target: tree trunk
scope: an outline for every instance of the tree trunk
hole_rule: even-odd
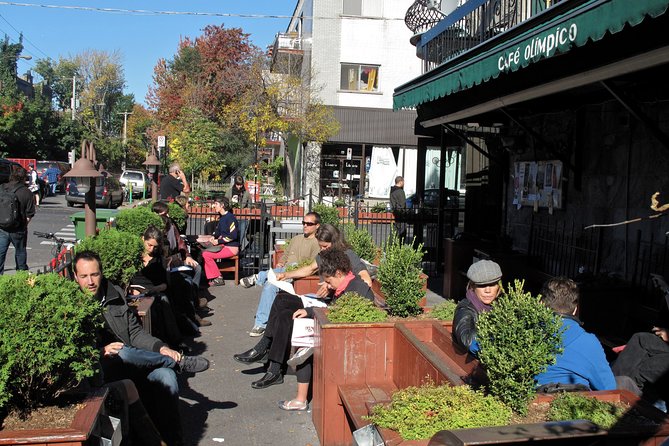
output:
[[[288,192],[287,194],[288,198],[294,198],[294,176],[295,176],[292,163],[291,164],[290,153],[287,143],[284,151],[285,159],[285,164],[287,168],[288,174]]]

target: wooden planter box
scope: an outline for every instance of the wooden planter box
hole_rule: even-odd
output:
[[[242,209],[238,208],[233,208],[233,213],[237,218],[250,219],[259,219],[261,211],[260,209],[252,209],[246,208]]]
[[[389,212],[380,212],[382,213],[358,211],[358,216],[359,220],[364,220],[363,224],[364,223],[394,223],[394,215]]]
[[[384,307],[386,299],[384,294],[381,289],[381,284],[377,280],[373,280],[371,288],[375,295],[375,301],[379,306]],[[427,291],[427,280],[428,276],[421,272],[421,277],[423,280],[423,291],[426,293]],[[421,308],[425,308],[427,304],[426,294],[423,296],[418,303]]]
[[[85,401],[85,406],[77,412],[70,426],[66,428],[51,429],[18,430],[12,431],[4,430],[0,430],[0,445],[33,445],[38,446],[49,444],[58,444],[64,446],[82,446],[86,445],[88,440],[91,435],[103,408],[108,389],[103,388],[94,390]]]
[[[270,207],[270,215],[273,217],[297,217],[302,218],[304,215],[304,207],[294,206],[277,205]]]
[[[303,278],[293,280],[293,285],[295,292],[299,295],[303,295],[317,292],[319,288],[320,277],[317,275],[314,275]]]

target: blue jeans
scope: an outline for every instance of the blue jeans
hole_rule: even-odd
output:
[[[265,270],[259,272],[255,285],[263,287],[255,318],[255,326],[260,327],[266,327],[268,321],[271,308],[277,294],[281,290],[273,285],[267,283],[267,271]],[[274,273],[284,272],[286,268],[275,268]]]
[[[55,183],[49,183],[49,195],[53,196],[56,194],[57,182],[53,182]]]
[[[178,365],[173,359],[160,353],[136,348],[125,345],[117,355],[105,357],[101,360],[103,375],[106,382],[116,381],[120,379],[131,379],[135,384],[140,392],[140,396],[150,416],[163,437],[169,445],[176,444],[181,444],[182,438],[181,422],[178,408],[179,398],[179,389],[176,374],[174,369]]]
[[[26,249],[27,239],[27,230],[22,230],[15,232],[10,232],[0,229],[0,274],[4,274],[4,267],[6,256],[10,242],[15,247],[15,258],[16,270],[28,270],[27,261],[27,253]]]

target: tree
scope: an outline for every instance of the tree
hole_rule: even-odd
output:
[[[219,176],[223,162],[221,154],[222,141],[220,128],[206,117],[198,108],[185,108],[171,129],[170,150],[170,162],[177,161],[184,171],[193,175],[197,174],[202,178],[207,178],[211,175]]]
[[[157,134],[154,128],[157,124],[154,114],[139,104],[135,104],[132,109],[132,115],[128,115],[127,132],[126,159],[126,166],[138,167],[142,165],[156,140]]]

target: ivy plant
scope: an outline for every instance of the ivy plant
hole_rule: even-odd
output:
[[[399,237],[393,232],[382,248],[383,254],[377,274],[390,314],[399,317],[405,317],[417,315],[422,311],[419,305],[419,301],[424,295],[421,264],[424,253],[422,243],[415,248],[410,244],[400,243]]]
[[[535,376],[545,370],[547,366],[555,363],[556,357],[562,350],[561,318],[539,301],[541,296],[535,296],[523,290],[524,282],[516,280],[514,284],[510,284],[494,302],[490,311],[480,315],[477,324],[477,339],[480,345],[479,358],[486,371],[489,380],[488,391],[521,415],[527,414],[528,403],[535,395]]]
[[[338,323],[361,322],[381,322],[387,319],[387,313],[381,309],[375,306],[373,302],[364,298],[358,294],[353,292],[348,292],[341,295],[329,309],[328,314],[328,319],[332,322]]]

